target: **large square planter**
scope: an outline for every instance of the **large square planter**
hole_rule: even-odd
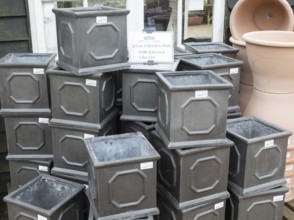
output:
[[[53,158],[54,166],[52,169],[52,174],[56,176],[63,177],[71,180],[75,180],[86,183],[88,182],[87,164],[89,160],[89,156],[86,148],[84,143],[84,139],[91,138],[98,136],[102,136],[111,135],[116,133],[117,113],[105,126],[98,131],[95,129],[92,130],[88,128],[82,127],[78,129],[71,126],[50,124],[52,131],[52,138]]]
[[[229,184],[232,189],[241,195],[244,195],[249,193],[272,188],[285,184],[284,173],[288,139],[292,132],[286,130],[268,122],[252,117],[253,118],[244,117],[242,118],[228,120],[227,127],[227,137],[236,144],[231,149],[229,173]]]
[[[50,174],[53,162],[52,159],[37,160],[27,160],[16,158],[15,160],[14,156],[9,156],[8,155],[7,160],[9,160],[10,173],[11,181],[11,186],[12,190],[14,190],[22,186],[26,183],[43,173],[51,175]]]
[[[122,82],[123,110],[121,120],[127,120],[149,122],[157,122],[158,96],[158,79],[155,73],[161,71],[159,72],[170,71],[175,71],[177,67],[179,61],[176,61],[172,64],[162,64],[152,65],[136,64],[132,65],[130,69],[122,71],[122,76],[123,84]]]
[[[201,203],[208,202],[227,190],[229,161],[229,157],[230,147],[234,144],[228,140],[224,141],[223,146],[218,146],[198,148],[182,149],[171,150],[167,149],[157,132],[153,131],[151,134],[151,143],[160,155],[162,157],[158,162],[158,188],[178,210],[188,206],[194,206]]]
[[[174,46],[174,58],[178,58],[182,56],[184,56],[191,55],[192,53],[188,51],[177,46]]]
[[[0,85],[1,107],[1,115],[10,114],[14,114],[30,112],[33,114],[36,113],[42,113],[46,114],[50,113],[50,104],[48,82],[46,72],[47,68],[51,67],[54,63],[55,54],[26,53],[10,53],[0,59]]]
[[[9,219],[19,219],[58,220],[79,219],[83,220],[83,192],[84,186],[79,184],[43,174],[42,174],[19,188],[8,195],[4,199],[8,206],[8,211]]]
[[[47,70],[50,78],[51,97],[53,105],[52,106],[52,123],[61,124],[59,123],[68,124],[79,129],[79,128],[84,126],[99,130],[102,128],[110,116],[115,111],[117,111],[116,100],[115,77],[112,73],[105,74],[103,73],[84,76],[78,76],[70,72],[57,67]]]
[[[186,56],[180,58],[181,61],[178,67],[178,71],[197,70],[211,70],[219,75],[231,83],[232,83],[233,87],[230,92],[229,103],[229,113],[239,111],[240,113],[240,108],[238,104],[239,85],[240,81],[240,71],[241,67],[244,62],[243,61],[228,57],[218,54],[214,53],[199,54]]]
[[[85,141],[86,146],[90,157],[88,165],[89,187],[91,197],[96,207],[98,214],[98,219],[128,219],[137,213],[146,214],[154,212],[158,213],[156,206],[156,163],[159,158],[159,155],[143,135],[141,132],[101,137],[96,137]]]
[[[166,197],[165,199],[165,194],[158,191],[158,197],[157,204],[160,211],[157,220],[199,220],[223,220],[225,219],[226,201],[230,196],[228,192],[226,191],[214,198],[208,201],[192,206],[185,208],[179,209],[173,206],[173,205]]]
[[[231,196],[229,200],[227,201],[226,220],[244,220],[255,219],[262,220],[279,219],[283,219],[283,214],[285,194],[288,190],[288,188],[284,186],[279,187],[272,189],[266,190],[259,192],[255,192],[251,194],[244,196],[239,195],[238,193],[233,190],[229,190]]]
[[[129,68],[127,61],[128,56],[127,47],[127,28],[126,17],[130,10],[115,8],[100,6],[102,7],[80,8],[74,8],[52,9],[56,16],[58,51],[59,59],[57,62],[58,66],[73,72],[78,75],[82,75],[96,72],[107,72]]]
[[[233,47],[227,44],[219,42],[186,42],[185,44],[184,42],[185,49],[190,52],[195,54],[214,53],[222,54],[223,55],[234,58],[239,50],[239,49]]]
[[[52,138],[51,129],[49,126],[49,117],[45,118],[41,117],[25,116],[21,116],[17,117],[4,117],[5,122],[6,134],[8,153],[9,156],[13,156],[20,159],[53,159],[52,144]]]
[[[158,118],[156,127],[166,146],[171,149],[176,148],[202,147],[207,146],[214,146],[218,144],[222,144],[225,137],[225,132],[228,108],[228,99],[230,90],[233,86],[224,79],[211,71],[180,71],[172,72],[156,73],[159,78]]]

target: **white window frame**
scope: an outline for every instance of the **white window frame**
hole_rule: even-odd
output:
[[[56,7],[58,0],[28,0],[29,11],[32,42],[32,48],[35,53],[40,52],[38,53],[52,52],[57,53],[57,44],[55,16],[52,11],[53,8]],[[127,8],[130,9],[130,13],[127,18],[128,22],[128,32],[133,31],[142,31],[144,27],[144,0],[127,0]],[[225,0],[215,0],[213,9],[212,34],[212,42],[223,42],[225,9]],[[185,29],[187,21],[183,28],[182,21],[182,2],[187,0],[177,0],[178,9],[177,26],[176,35],[177,37],[176,44],[180,46],[182,41],[183,32]],[[83,0],[83,6],[88,8],[88,0]],[[184,9],[187,10],[187,7]],[[189,13],[185,13],[186,15]]]

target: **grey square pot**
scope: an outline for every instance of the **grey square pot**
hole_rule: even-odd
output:
[[[67,124],[77,128],[84,127],[92,127],[92,130],[96,129],[97,131],[101,129],[107,121],[117,110],[116,101],[115,77],[112,73],[105,74],[103,73],[84,76],[78,76],[70,72],[57,67],[47,70],[47,73],[50,78],[51,97],[53,105],[52,106],[52,124]]]
[[[120,133],[126,133],[137,132],[141,132],[146,138],[146,139],[150,141],[151,132],[154,130],[155,130],[155,123],[149,123],[137,121],[120,121],[121,125],[120,126],[121,130]]]
[[[4,200],[8,206],[8,211],[9,219],[19,219],[58,220],[79,219],[83,220],[83,192],[84,186],[76,183],[71,182],[48,175],[42,174],[25,184],[5,197]]]
[[[78,129],[71,126],[50,124],[52,131],[52,140],[53,156],[54,166],[52,169],[52,174],[56,176],[62,177],[66,177],[67,179],[80,181],[88,183],[87,162],[88,164],[89,156],[87,150],[84,143],[84,139],[91,138],[98,136],[102,136],[111,135],[116,133],[117,113],[105,126],[98,131],[87,128],[82,128]]]
[[[229,191],[231,195],[230,199],[227,202],[226,216],[225,220],[242,220],[255,219],[262,220],[279,219],[283,219],[284,202],[285,194],[288,190],[288,188],[284,186],[279,187],[259,192],[254,192],[251,194],[244,196],[239,195],[237,192],[232,189]]]
[[[122,83],[123,110],[121,120],[151,122],[157,122],[158,86],[158,78],[155,73],[159,71],[175,71],[179,62],[180,61],[176,61],[172,64],[160,64],[150,65],[136,64],[132,65],[130,69],[122,71],[123,85]]]
[[[45,118],[41,117],[23,116],[17,117],[4,117],[5,122],[6,134],[8,153],[9,156],[14,156],[14,158],[25,159],[53,159],[52,144],[52,138],[51,129],[49,126],[49,117],[51,116]]]
[[[158,191],[158,198],[157,202],[160,213],[158,216],[157,220],[192,220],[190,219],[197,220],[213,220],[211,219],[220,220],[225,220],[226,199],[231,195],[226,191],[214,198],[209,201],[186,208],[178,209],[172,205],[172,203],[165,197],[164,193]]]
[[[90,157],[88,165],[89,185],[90,195],[96,207],[98,214],[98,219],[123,219],[122,216],[126,215],[130,215],[138,213],[158,212],[156,205],[156,163],[159,158],[158,154],[142,133],[131,133],[102,137],[97,137],[92,139],[84,140]]]
[[[182,56],[191,55],[192,53],[188,51],[177,46],[174,46],[174,58],[178,58]]]
[[[46,114],[50,113],[50,103],[48,82],[46,72],[47,68],[53,66],[55,61],[54,60],[55,54],[25,53],[10,53],[0,59],[0,88],[1,110],[1,115],[9,115],[30,112],[32,115],[36,113],[42,113]]]
[[[239,111],[240,113],[240,108],[238,104],[239,89],[240,77],[240,69],[244,62],[243,61],[228,57],[219,54],[213,53],[208,53],[204,54],[196,54],[183,57],[180,58],[180,63],[177,70],[181,71],[194,70],[211,70],[219,75],[231,83],[232,83],[233,87],[230,92],[229,101],[229,107],[228,109],[229,113]]]
[[[158,119],[156,125],[158,131],[166,146],[171,149],[178,148],[184,148],[222,145],[225,138],[225,132],[228,108],[228,99],[230,90],[233,86],[224,79],[211,71],[185,71],[156,73],[159,78]]]
[[[107,72],[129,68],[127,61],[128,56],[127,47],[127,28],[126,17],[130,10],[115,8],[100,6],[102,7],[52,9],[56,16],[58,51],[59,59],[57,62],[58,66],[73,72],[78,75],[82,75],[96,72]]]
[[[13,191],[36,177],[43,173],[51,175],[50,174],[53,163],[52,159],[37,160],[27,160],[16,158],[13,157],[15,156],[9,156],[5,159],[9,160],[10,173],[11,181],[11,187]]]
[[[285,184],[284,174],[287,149],[288,138],[292,133],[292,132],[279,127],[273,124],[254,117],[243,117],[241,118],[228,120],[227,127],[227,138],[233,141],[234,145],[231,149],[229,172],[229,184],[232,189],[241,195],[273,188]]]
[[[153,131],[151,134],[151,143],[160,155],[162,157],[158,162],[158,187],[165,195],[172,204],[178,209],[189,206],[208,202],[218,196],[218,194],[227,190],[230,147],[234,144],[230,140],[225,140],[222,146],[218,146],[198,148],[182,149],[170,150],[165,146],[157,132]]]
[[[185,42],[184,45],[186,50],[196,54],[212,53],[216,53],[224,55],[230,57],[235,58],[237,53],[240,50],[227,44],[220,42]]]

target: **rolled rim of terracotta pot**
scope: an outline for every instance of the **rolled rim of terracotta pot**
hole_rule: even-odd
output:
[[[238,40],[231,36],[229,39],[230,42],[236,45],[246,47],[246,42],[244,41]]]
[[[290,31],[257,31],[253,32],[250,32],[243,35],[243,38],[247,44],[248,43],[259,45],[275,47],[294,47],[294,32]]]
[[[293,31],[294,25],[294,18],[292,9],[289,3],[285,0],[239,0],[234,7],[231,13],[230,18],[229,24],[231,33],[234,39],[243,41],[242,35],[248,32],[268,30],[278,30]]]

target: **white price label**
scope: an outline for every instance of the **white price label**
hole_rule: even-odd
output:
[[[286,178],[287,185],[288,184],[292,183],[291,182],[291,178]]]
[[[231,68],[230,70],[230,74],[238,74],[239,72],[239,68]]]
[[[96,87],[97,85],[97,81],[96,80],[86,79],[86,84],[87,86],[91,86]]]
[[[47,220],[47,218],[41,215],[37,215],[37,220]]]
[[[274,140],[267,140],[266,142],[265,140],[264,147],[268,148],[266,147],[270,147],[274,145]]]
[[[92,134],[90,134],[84,133],[84,139],[88,139],[96,137]]]
[[[140,168],[141,170],[152,169],[153,167],[153,162],[151,161],[152,162],[148,162],[142,163],[140,164]]]
[[[216,203],[214,206],[215,211],[216,210],[224,207],[224,202],[219,202],[221,203]]]
[[[283,201],[284,199],[284,195],[280,195],[278,196],[274,196],[273,199],[274,202]]]
[[[33,68],[33,73],[36,74],[44,74],[44,69],[42,68]]]
[[[48,172],[48,167],[40,165],[39,165],[38,169],[41,171]]]
[[[103,23],[104,24],[108,22],[107,19],[108,21],[107,16],[97,16],[96,19],[96,23]]]
[[[208,90],[201,90],[199,91],[195,91],[195,97],[198,98],[203,98],[208,97]]]
[[[286,158],[290,158],[291,157],[291,153],[289,152],[287,152]]]
[[[289,171],[294,169],[294,165],[292,163],[291,165],[287,165],[286,167],[286,171]]]
[[[290,145],[291,143],[290,139],[288,139],[288,143],[286,144]]]
[[[48,124],[49,122],[49,118],[39,118],[38,121],[39,123]]]

